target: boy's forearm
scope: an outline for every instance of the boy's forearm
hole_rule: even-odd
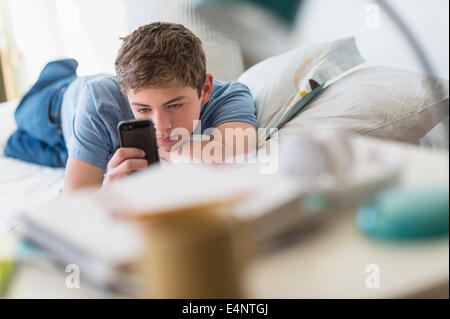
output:
[[[169,152],[160,152],[160,157],[171,162],[188,162],[214,164],[223,163],[228,163],[236,157],[251,153],[257,151],[257,136],[255,127],[245,123],[233,123],[224,124],[216,128],[209,137],[209,140],[197,140],[188,139],[185,143],[181,144],[178,148]]]
[[[69,157],[66,165],[65,172],[64,185],[63,192],[66,193],[72,192],[85,187],[96,187],[100,188],[102,186],[104,170],[96,166],[78,159],[73,158]]]
[[[208,141],[201,141],[191,140],[184,144],[176,150],[169,153],[169,161],[174,162],[182,162],[205,163],[211,164],[214,163],[221,163],[225,162],[225,159],[234,155],[232,149],[223,143],[219,141],[212,140]]]

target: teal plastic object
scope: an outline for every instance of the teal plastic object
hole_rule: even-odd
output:
[[[448,187],[428,187],[426,188],[405,189],[399,188],[391,188],[378,193],[359,210],[356,216],[356,224],[363,232],[372,237],[382,239],[417,239],[449,234],[449,191]]]

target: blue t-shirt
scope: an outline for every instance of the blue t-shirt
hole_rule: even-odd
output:
[[[120,92],[116,76],[102,74],[91,76],[79,77],[70,84],[64,96],[61,113],[63,134],[68,150],[69,156],[89,163],[104,169],[115,151],[120,147],[117,126],[120,121],[135,119],[125,96]],[[194,133],[203,133],[207,128],[215,127],[226,122],[245,122],[256,126],[256,118],[254,102],[248,87],[239,82],[222,82],[214,80],[210,99],[206,104],[202,104],[199,118],[201,125],[201,131],[196,129]]]

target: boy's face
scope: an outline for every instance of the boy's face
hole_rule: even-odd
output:
[[[207,74],[206,78],[200,98],[197,89],[190,87],[178,87],[162,88],[140,89],[136,91],[128,90],[127,97],[133,113],[136,119],[140,119],[147,118],[152,120],[155,125],[157,141],[159,148],[165,151],[170,151],[172,147],[178,140],[170,140],[171,131],[176,128],[184,128],[192,133],[195,128],[192,121],[199,119],[201,105],[207,103],[211,94],[213,82],[213,78],[211,74]]]

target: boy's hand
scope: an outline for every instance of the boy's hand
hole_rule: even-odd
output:
[[[106,184],[112,181],[117,178],[125,176],[134,171],[138,171],[147,168],[148,164],[146,159],[144,159],[146,153],[142,150],[137,148],[129,148],[123,147],[118,149],[117,149],[107,165]]]

